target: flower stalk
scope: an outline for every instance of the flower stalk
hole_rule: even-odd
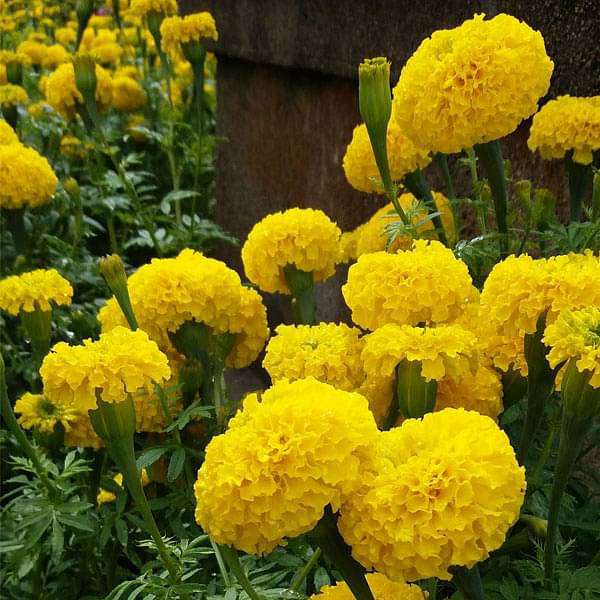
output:
[[[52,322],[52,310],[45,311],[40,309],[36,301],[35,306],[35,310],[31,311],[20,310],[20,321],[27,333],[30,341],[36,369],[36,372],[41,365],[44,358],[50,349],[50,345]]]
[[[230,546],[224,545],[218,546],[222,557],[235,577],[242,588],[251,600],[264,600],[256,591],[249,580],[242,565],[241,564],[236,550]]]
[[[469,569],[465,567],[457,567],[450,570],[453,574],[453,581],[461,592],[463,596],[464,600],[484,600],[485,596],[484,595],[482,583],[478,567],[476,564],[473,568]]]
[[[314,279],[312,273],[303,271],[291,264],[284,266],[284,276],[293,296],[293,301],[292,306],[294,311],[295,319],[298,324],[311,325],[316,325],[316,312],[314,294]]]
[[[589,186],[592,181],[592,171],[590,165],[585,165],[574,161],[572,155],[570,151],[565,157],[565,167],[568,178],[569,194],[570,222],[581,221],[583,201]]]

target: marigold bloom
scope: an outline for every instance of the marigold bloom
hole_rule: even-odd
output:
[[[267,346],[263,365],[274,382],[284,379],[293,381],[311,376],[320,381],[346,391],[355,391],[362,384],[364,376],[360,354],[363,346],[359,330],[343,324],[322,323],[315,326],[301,325],[279,325]]]
[[[17,135],[13,128],[4,120],[0,119],[0,145],[4,145],[15,144],[20,143]]]
[[[55,40],[60,44],[64,46],[75,42],[77,37],[76,30],[69,27],[60,27],[55,29],[54,34]]]
[[[393,117],[406,134],[434,152],[454,153],[477,144],[500,138],[514,131],[521,121],[535,112],[539,98],[547,93],[554,64],[547,55],[541,34],[515,18],[505,14],[500,14],[491,19],[484,21],[484,15],[478,15],[453,29],[436,31],[421,44],[403,68],[394,93],[394,108]]]
[[[572,358],[576,358],[576,365],[578,372],[589,371],[593,374],[589,383],[593,388],[600,388],[600,306],[591,306],[578,310],[564,310],[555,321],[546,328],[543,340],[546,345],[551,348],[547,358],[550,366],[554,367]]]
[[[74,421],[70,423],[70,428],[65,431],[64,441],[65,447],[99,449],[105,446],[102,439],[98,436],[93,427],[87,410],[76,410],[76,417]]]
[[[168,53],[173,59],[181,58],[181,45],[193,42],[198,42],[203,39],[218,40],[218,34],[213,16],[208,12],[201,12],[185,16],[182,18],[177,16],[169,17],[163,20],[160,27],[161,37],[161,41],[164,51]]]
[[[8,145],[0,145],[0,206],[4,209],[17,209],[25,207],[35,208],[44,204],[50,200],[55,192],[58,180],[48,161],[35,150],[19,144],[12,144]]]
[[[216,334],[231,333],[236,335],[234,346],[227,360],[228,366],[240,367],[248,365],[256,359],[268,336],[266,312],[260,296],[257,292],[243,286],[237,273],[220,261],[206,257],[190,249],[184,249],[176,258],[164,259],[153,259],[151,263],[143,266],[128,278],[128,287],[133,308],[140,325],[160,347],[171,356],[176,354],[169,338],[169,332],[175,332],[184,322],[194,320],[205,324]],[[103,331],[107,331],[118,325],[125,325],[125,320],[115,300],[111,299],[100,311],[99,316]]]
[[[61,44],[56,44],[45,47],[45,53],[42,62],[42,67],[48,69],[54,68],[61,64],[69,62],[72,59],[70,54]]]
[[[72,285],[54,269],[38,269],[23,274],[10,276],[0,281],[0,308],[15,316],[21,311],[30,312],[37,310],[47,311],[51,310],[53,304],[58,305],[70,305],[73,293]]]
[[[299,270],[313,273],[315,281],[323,281],[335,273],[335,265],[341,260],[340,229],[321,210],[294,208],[288,210],[268,215],[253,227],[242,249],[242,258],[247,277],[264,291],[291,294],[282,269],[287,265],[293,265]]]
[[[533,151],[538,150],[544,159],[552,159],[563,158],[567,152],[572,151],[574,161],[583,164],[591,164],[593,157],[592,153],[600,148],[600,96],[588,97],[573,97],[565,95],[550,101],[534,116],[528,141],[529,148]]]
[[[161,399],[158,395],[162,395],[164,401],[169,409],[169,413],[173,416],[178,415],[182,408],[181,394],[178,388],[178,372],[175,366],[176,362],[172,360],[168,362],[171,369],[171,377],[158,389],[156,388],[151,391],[147,389],[141,388],[132,395],[136,416],[136,432],[162,432],[169,424],[161,403]]]
[[[375,600],[427,600],[427,597],[420,587],[402,582],[393,582],[383,575],[379,573],[368,573],[366,578]],[[319,593],[311,596],[311,600],[355,600],[355,597],[348,586],[345,582],[338,582],[333,586],[326,586],[322,588]]]
[[[40,371],[44,386],[45,393],[59,402],[73,406],[82,411],[96,408],[96,390],[100,390],[102,400],[106,402],[122,402],[128,393],[133,393],[142,388],[151,393],[155,384],[160,384],[170,377],[170,369],[166,357],[143,330],[132,331],[124,327],[116,327],[109,332],[101,334],[99,341],[85,340],[81,346],[70,346],[64,342],[56,343],[50,353],[44,358]]]
[[[368,569],[375,568],[394,580],[411,581],[432,577],[449,580],[451,576],[448,570],[451,566],[471,567],[502,545],[508,530],[517,519],[524,498],[525,484],[524,469],[518,465],[512,448],[506,435],[492,419],[474,412],[450,408],[425,415],[423,419],[408,419],[399,427],[379,434],[374,477],[363,477],[363,488],[348,498],[342,507],[338,527],[356,559]]]
[[[112,92],[113,90],[112,102],[113,106],[118,110],[122,112],[130,112],[138,110],[146,104],[146,93],[140,84],[133,78],[126,76],[114,77],[112,84]]]
[[[71,119],[75,117],[77,110],[77,106],[83,103],[83,98],[76,85],[73,64],[69,63],[59,66],[47,79],[45,90],[47,101],[57,112],[67,119]],[[97,83],[95,97],[99,111],[106,110],[110,106],[112,99],[112,82],[109,73],[97,64],[95,68]]]
[[[385,194],[365,124],[361,124],[354,129],[352,139],[346,150],[343,161],[344,173],[349,184],[357,190],[367,193]],[[393,181],[400,181],[405,175],[418,169],[426,167],[431,161],[432,157],[427,149],[420,148],[405,135],[395,121],[391,120],[388,126],[387,137],[387,149],[391,176]]]
[[[206,456],[195,485],[196,505],[196,520],[216,543],[231,545],[251,554],[264,554],[291,538],[310,531],[322,516],[327,505],[337,510],[343,497],[353,494],[361,481],[364,467],[372,457],[372,449],[378,431],[365,399],[359,394],[341,391],[311,378],[291,383],[280,381],[260,396],[252,394],[245,399],[243,408],[232,420],[226,433],[213,438],[206,449]]]
[[[25,89],[18,85],[8,83],[0,86],[0,108],[4,108],[27,103],[28,99],[28,95]]]
[[[97,496],[97,505],[99,506],[105,503],[113,502],[116,498],[115,494],[102,488],[101,488]],[[143,487],[145,487],[151,482],[146,469],[142,469],[140,473],[140,481]],[[122,473],[117,473],[113,478],[114,482],[121,487],[123,487],[123,477]]]
[[[52,433],[57,423],[61,424],[65,430],[69,430],[72,422],[77,418],[76,412],[72,408],[53,402],[46,396],[42,394],[34,394],[27,392],[16,401],[14,409],[16,414],[20,415],[18,419],[19,424],[26,429],[36,429],[43,433]]]
[[[167,16],[177,14],[178,9],[176,0],[131,0],[130,8],[129,10],[131,14],[140,17],[145,17],[149,12],[161,13]]]
[[[31,64],[36,65],[42,65],[46,52],[46,46],[38,41],[32,40],[26,40],[17,45],[17,53],[27,56]]]
[[[363,255],[349,269],[347,282],[342,289],[343,296],[352,313],[352,320],[362,328],[373,330],[388,323],[406,324],[437,323],[453,320],[476,295],[466,264],[454,257],[453,252],[436,241],[415,240],[412,250],[396,253],[378,252]]]

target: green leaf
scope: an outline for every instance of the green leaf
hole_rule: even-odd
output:
[[[52,530],[50,538],[51,547],[52,551],[52,558],[55,563],[58,563],[60,558],[61,558],[64,547],[64,531],[60,524],[56,518],[54,518],[52,524]]]
[[[137,467],[140,471],[143,469],[148,467],[158,460],[161,457],[170,449],[167,445],[162,447],[157,447],[149,449],[142,453],[138,458],[136,462]]]
[[[58,520],[63,524],[72,527],[76,529],[84,531],[93,532],[94,528],[89,518],[83,515],[75,516],[63,514],[58,514]]]
[[[180,448],[182,447],[176,449],[171,456],[167,472],[167,479],[171,482],[178,478],[182,471],[185,463],[186,455],[184,448]]]
[[[128,543],[128,530],[126,522],[123,519],[119,518],[115,522],[115,529],[118,541],[124,547],[126,547]]]

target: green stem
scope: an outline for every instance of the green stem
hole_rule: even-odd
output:
[[[596,222],[600,221],[600,172],[596,172],[593,177],[592,198],[592,222],[596,223]]]
[[[544,561],[545,578],[552,581],[555,558],[555,548],[558,531],[558,523],[561,501],[574,465],[583,445],[585,436],[591,426],[592,420],[569,415],[565,410],[562,419],[558,456],[555,469],[549,509]]]
[[[321,548],[317,548],[313,553],[310,559],[302,569],[293,579],[290,586],[290,591],[294,592],[298,592],[301,586],[304,581],[315,567],[322,554]]]
[[[231,571],[235,576],[238,582],[251,600],[263,600],[253,587],[248,578],[239,560],[238,554],[234,548],[226,545],[221,545],[219,548],[222,556]]]
[[[475,153],[485,173],[488,180],[494,202],[497,226],[500,237],[500,248],[502,256],[506,256],[508,252],[508,227],[507,222],[508,200],[507,185],[504,168],[501,146],[499,140],[495,140],[490,142],[479,144],[474,147]]]
[[[24,220],[24,209],[8,209],[3,211],[3,215],[5,216],[8,228],[11,234],[17,255],[27,256],[30,242],[29,237],[25,229]]]
[[[284,267],[284,275],[287,283],[294,298],[293,305],[297,324],[316,325],[316,319],[314,293],[314,281],[312,273],[299,270],[293,264],[289,264]]]
[[[433,577],[428,579],[425,585],[425,589],[428,594],[427,600],[436,600],[437,590],[437,578]]]
[[[542,473],[550,455],[556,435],[559,429],[560,419],[560,412],[556,411],[555,415],[551,417],[548,434],[545,441],[542,451],[534,468],[530,480],[530,484],[532,487],[536,487],[541,484]]]
[[[120,253],[114,224],[114,220],[112,214],[108,214],[107,217],[107,229],[109,237],[109,241],[111,252],[115,254],[119,254]]]
[[[487,215],[486,208],[483,204],[480,192],[480,183],[477,170],[477,158],[473,148],[469,148],[465,150],[471,178],[473,200],[474,201],[481,234],[486,235],[488,230]]]
[[[209,540],[214,551],[218,566],[226,588],[231,587],[231,581],[225,565],[221,551],[218,545],[211,540]]]
[[[36,371],[38,371],[44,358],[50,350],[51,331],[52,321],[52,311],[43,311],[38,308],[36,302],[36,308],[32,311],[20,311],[20,321],[26,331],[30,341]]]
[[[456,198],[453,182],[450,172],[446,154],[439,152],[435,156],[436,163],[442,175],[444,182],[447,196],[450,201]]]
[[[570,221],[572,222],[581,220],[583,201],[587,190],[592,179],[592,170],[590,165],[584,165],[573,161],[572,152],[569,152],[565,157],[565,167],[567,172],[570,198]]]
[[[328,506],[312,533],[314,539],[325,555],[333,564],[339,572],[357,600],[375,600],[366,580],[364,568],[352,557],[350,548],[345,542],[337,528],[337,518]]]
[[[477,565],[470,569],[463,567],[457,567],[450,570],[454,576],[453,581],[461,592],[465,600],[484,600],[484,593],[480,575]]]
[[[0,406],[2,417],[9,431],[14,435],[21,450],[31,462],[34,469],[39,479],[47,491],[50,498],[55,497],[57,491],[49,479],[45,469],[42,464],[36,450],[31,444],[16,420],[11,404],[9,400],[6,385],[4,358],[0,355]]]
[[[192,62],[192,66],[194,81],[193,96],[193,100],[197,121],[199,138],[203,135],[204,129],[204,59],[200,62]]]
[[[447,246],[448,242],[446,237],[444,228],[439,214],[434,214],[438,212],[429,183],[424,176],[421,170],[418,169],[408,174],[403,179],[403,184],[413,196],[424,203],[429,213],[435,215],[431,219],[435,227],[438,238],[440,242]]]

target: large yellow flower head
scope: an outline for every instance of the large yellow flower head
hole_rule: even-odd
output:
[[[172,356],[176,353],[169,339],[169,332],[175,333],[184,322],[194,320],[205,324],[216,334],[233,333],[236,337],[234,346],[227,360],[228,366],[239,367],[246,366],[256,359],[268,336],[266,310],[258,293],[242,285],[239,276],[222,262],[205,256],[190,249],[184,249],[176,258],[154,259],[129,277],[128,284],[132,305],[140,326],[157,342],[162,350]],[[111,299],[98,315],[104,332],[118,325],[125,325],[125,320],[115,300]]]
[[[76,85],[73,64],[67,63],[59,66],[47,79],[45,90],[47,100],[50,105],[54,109],[66,119],[71,119],[76,116],[77,106],[83,103],[83,98]],[[97,105],[100,112],[106,109],[111,105],[112,97],[112,81],[109,73],[97,64],[95,68],[97,83],[95,95]]]
[[[349,269],[347,282],[342,289],[344,299],[351,310],[353,321],[362,328],[373,330],[388,323],[406,324],[439,323],[451,320],[459,314],[476,293],[466,265],[454,257],[453,252],[437,241],[415,240],[412,250],[396,253],[378,252],[363,255]]]
[[[312,530],[329,504],[337,511],[343,497],[354,494],[361,481],[364,467],[372,459],[372,450],[378,431],[365,399],[359,394],[339,390],[311,378],[292,382],[279,382],[260,396],[253,394],[246,398],[243,409],[232,420],[226,433],[213,438],[207,447],[205,461],[199,471],[195,488],[196,502],[196,520],[216,543],[231,545],[250,554],[265,554],[291,538]]]
[[[347,180],[351,186],[362,192],[384,194],[384,190],[365,124],[361,124],[354,129],[352,139],[346,150],[343,161],[344,172]],[[432,158],[428,150],[416,146],[401,130],[395,121],[391,120],[388,127],[387,136],[387,145],[388,157],[392,181],[399,181],[407,174],[426,166],[431,162]]]
[[[112,94],[112,103],[115,108],[122,112],[132,112],[137,110],[144,106],[146,102],[146,94],[142,86],[133,78],[126,76],[118,76],[113,79]]]
[[[17,275],[10,276],[0,281],[0,308],[15,316],[21,311],[32,312],[36,310],[49,311],[53,305],[70,305],[73,293],[72,285],[54,269],[40,269]]]
[[[485,21],[483,15],[478,15],[454,29],[436,31],[421,44],[403,68],[394,93],[394,117],[406,134],[434,152],[454,153],[477,144],[500,138],[514,131],[521,121],[536,112],[538,100],[548,91],[554,64],[547,55],[541,34],[515,18],[504,13]]]
[[[181,46],[192,42],[198,42],[204,39],[214,40],[218,40],[218,34],[213,16],[208,12],[200,12],[183,17],[175,16],[164,19],[160,26],[161,37],[161,41],[164,51],[168,53],[172,59],[180,59],[182,55]]]
[[[343,324],[322,323],[315,326],[301,325],[280,325],[268,344],[263,365],[274,382],[286,379],[291,381],[311,377],[345,391],[356,391],[362,384],[364,376],[360,354],[363,346],[359,330]]]
[[[71,56],[69,52],[60,44],[55,44],[45,48],[45,53],[42,62],[42,67],[46,69],[52,69],[58,66],[58,65],[70,62]]]
[[[563,158],[567,152],[572,151],[574,161],[583,164],[591,164],[593,157],[592,153],[600,148],[600,96],[588,97],[573,97],[566,95],[550,101],[534,116],[528,141],[529,148],[533,151],[539,150],[542,157],[546,159],[554,159]]]
[[[176,0],[132,0],[129,9],[130,14],[140,17],[143,17],[152,12],[162,14],[167,16],[177,14],[178,9]]]
[[[94,430],[87,410],[82,410],[76,409],[76,419],[70,423],[69,429],[65,431],[64,441],[65,447],[82,448],[87,448],[98,449],[103,447],[104,443]]]
[[[55,40],[60,44],[64,46],[75,42],[77,37],[76,30],[70,27],[59,27],[55,29],[54,34]]]
[[[379,573],[370,573],[366,575],[367,582],[375,600],[427,600],[427,597],[420,587],[402,582],[393,582],[383,575]],[[311,596],[311,600],[355,600],[355,597],[348,586],[345,582],[339,582],[332,586],[326,586],[322,588],[319,593]]]
[[[0,86],[0,108],[5,108],[27,103],[28,99],[28,95],[25,89],[18,85],[8,83]]]
[[[340,230],[321,210],[293,208],[288,210],[268,215],[253,227],[242,249],[242,258],[247,277],[263,291],[291,294],[282,269],[287,265],[293,265],[299,270],[313,273],[315,281],[325,280],[334,273],[336,264],[341,261]]]
[[[48,161],[35,150],[19,144],[11,144],[7,145],[0,145],[0,207],[4,209],[18,209],[26,207],[35,208],[44,204],[50,200],[55,193],[58,180]]]
[[[550,347],[550,351],[548,355],[548,362],[552,368],[570,359],[576,359],[576,367],[581,372],[589,370],[592,374],[590,385],[595,388],[600,388],[600,306],[591,306],[580,310],[566,310],[559,315],[555,322],[551,324],[546,328],[543,340],[546,345]]]
[[[46,52],[46,46],[38,41],[32,40],[26,40],[17,45],[17,53],[27,56],[31,64],[36,65],[40,65],[43,63]]]
[[[474,412],[450,408],[427,414],[422,420],[408,419],[400,427],[379,434],[377,464],[374,477],[365,477],[363,488],[348,498],[342,507],[338,526],[346,542],[351,546],[353,556],[367,568],[375,568],[393,580],[410,581],[433,577],[449,580],[451,576],[448,570],[451,566],[471,567],[502,545],[508,530],[518,518],[525,491],[524,469],[518,465],[512,448],[506,435],[492,419]]]
[[[5,145],[16,144],[20,143],[17,135],[13,128],[5,121],[2,119],[0,119],[0,146]]]
[[[96,408],[96,390],[100,390],[101,398],[106,402],[117,403],[123,401],[128,393],[134,393],[142,388],[151,393],[155,384],[160,384],[169,378],[171,374],[167,358],[140,328],[134,332],[124,327],[116,327],[109,332],[102,334],[98,341],[86,340],[79,346],[70,346],[64,342],[56,343],[50,353],[44,358],[40,371],[46,394],[60,403],[76,407],[80,411]]]
[[[34,394],[27,392],[17,400],[14,407],[15,413],[19,415],[18,421],[21,426],[26,429],[35,429],[42,433],[52,433],[59,422],[67,432],[71,427],[71,423],[77,419],[77,414],[73,408],[52,402],[48,397],[41,394]]]

